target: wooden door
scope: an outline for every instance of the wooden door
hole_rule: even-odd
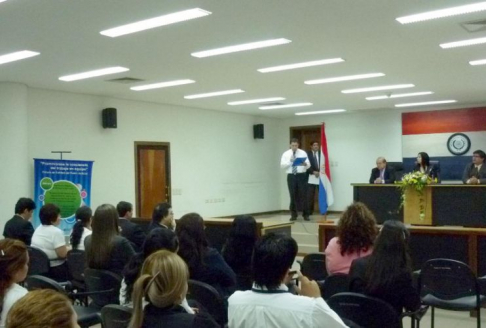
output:
[[[152,216],[152,212],[156,204],[162,202],[171,202],[170,173],[170,143],[142,142],[135,142],[136,195],[136,201],[137,217],[150,219]]]
[[[290,138],[296,138],[299,140],[300,144],[299,148],[306,151],[306,152],[311,150],[311,142],[317,141],[321,145],[321,128],[320,124],[315,126],[291,127],[290,130]],[[316,190],[314,201],[314,214],[319,213],[318,193]]]

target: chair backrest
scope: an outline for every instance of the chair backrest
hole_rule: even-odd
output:
[[[401,323],[400,314],[396,312],[392,306],[382,300],[361,294],[345,292],[336,294],[329,299],[327,303],[342,319],[346,319],[361,327],[376,327],[397,328],[401,328]]]
[[[127,328],[131,319],[132,314],[133,310],[130,308],[120,305],[111,304],[104,306],[101,310],[102,328]]]
[[[387,165],[392,168],[395,172],[395,180],[399,181],[400,180],[401,180],[404,174],[404,167],[402,162],[387,162]]]
[[[50,265],[49,259],[45,252],[37,248],[28,246],[29,260],[29,264],[28,275],[46,275],[49,273]]]
[[[459,261],[448,259],[431,259],[422,266],[419,277],[419,291],[422,297],[429,294],[441,299],[450,300],[468,296],[479,295],[479,289],[476,277],[468,265]]]
[[[85,251],[81,250],[72,250],[67,253],[67,263],[70,274],[73,278],[75,280],[80,282],[84,282],[84,273],[86,265],[86,256]]]
[[[227,310],[224,302],[222,296],[218,293],[216,289],[209,285],[205,283],[193,280],[188,280],[188,289],[187,298],[198,302],[204,307],[217,323],[223,326],[228,322],[227,314]]]
[[[348,275],[344,274],[335,274],[327,277],[324,282],[323,287],[324,291],[322,297],[327,300],[334,295],[338,293],[348,292],[349,288],[350,280]]]
[[[119,294],[122,278],[118,275],[109,271],[86,268],[84,273],[86,288],[89,293],[92,300],[92,305],[100,309],[106,305],[111,304],[119,304]],[[101,293],[93,293],[95,292],[103,292]]]
[[[312,280],[319,281],[324,280],[328,276],[325,261],[325,253],[310,253],[303,258],[301,270],[302,274]]]
[[[56,291],[61,293],[65,293],[65,291],[63,287],[57,282],[52,279],[43,276],[37,275],[30,275],[32,276],[27,276],[27,277],[24,283],[25,288],[30,291],[38,289],[48,289]]]

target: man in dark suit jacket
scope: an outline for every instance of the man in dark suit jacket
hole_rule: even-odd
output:
[[[321,154],[319,144],[316,140],[311,143],[311,150],[307,152],[308,158],[310,163],[310,167],[307,171],[308,176],[313,175],[319,179],[320,170]],[[308,204],[309,214],[312,215],[314,210],[314,206],[316,191],[316,189],[318,194],[319,184],[308,183],[307,187],[308,195]]]
[[[473,152],[473,163],[467,165],[464,171],[462,180],[464,184],[486,184],[486,165],[484,165],[485,160],[486,156],[485,152],[481,150],[477,150]]]
[[[3,234],[5,238],[9,238],[16,239],[23,241],[27,246],[30,246],[33,233],[35,232],[30,220],[36,207],[35,203],[32,199],[28,198],[20,198],[16,204],[15,209],[15,216],[8,221],[5,226]]]
[[[130,221],[133,212],[133,208],[132,204],[124,201],[122,201],[117,204],[117,209],[119,216],[119,220],[118,222],[121,229],[121,235],[130,241],[135,251],[138,252],[142,251],[142,247],[145,240],[146,236],[141,227],[137,224]]]
[[[175,229],[175,224],[174,217],[171,205],[168,203],[158,203],[155,207],[153,211],[152,217],[152,221],[148,227],[148,232],[154,229],[159,228],[165,228],[173,230]]]
[[[391,184],[395,182],[395,173],[393,169],[392,168],[387,166],[387,163],[385,158],[383,157],[379,157],[376,161],[376,163],[377,167],[372,169],[371,174],[369,181],[370,184]]]

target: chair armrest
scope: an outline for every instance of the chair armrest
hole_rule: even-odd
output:
[[[477,278],[477,280],[479,288],[480,295],[486,295],[486,276],[481,277]]]
[[[422,318],[426,313],[429,307],[428,305],[421,305],[421,306],[418,310],[414,311],[407,311],[403,312],[400,316],[400,319],[403,319],[405,317],[409,317],[418,321],[420,321]]]

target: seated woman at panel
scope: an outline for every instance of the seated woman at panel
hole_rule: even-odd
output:
[[[146,259],[141,270],[141,276],[137,280],[134,286],[133,297],[134,312],[130,324],[131,328],[149,327],[154,328],[161,327],[165,328],[180,327],[220,327],[209,315],[201,313],[193,314],[188,313],[180,304],[185,299],[188,288],[188,282],[189,276],[188,269],[185,263],[178,255],[167,250],[162,250],[154,253]],[[144,306],[144,299],[148,301],[148,304]]]
[[[132,307],[132,300],[133,286],[139,276],[143,264],[146,258],[157,251],[164,249],[174,253],[177,252],[179,245],[177,237],[173,231],[169,229],[157,228],[149,232],[144,243],[142,252],[138,253],[132,258],[123,271],[124,280],[122,282],[122,286],[120,292],[120,304],[125,306]],[[193,309],[189,307],[186,299],[184,299],[181,305],[188,313],[194,313]]]
[[[428,154],[424,152],[420,152],[417,156],[417,161],[415,166],[414,169],[415,172],[421,172],[428,175],[430,178],[435,179],[440,183],[440,179],[439,168],[435,165],[431,165],[430,162],[430,158]]]
[[[394,307],[399,314],[404,308],[409,311],[416,311],[420,306],[420,298],[418,293],[412,285],[412,277],[411,262],[408,250],[408,242],[410,234],[406,228],[401,222],[394,220],[388,220],[384,224],[376,240],[373,252],[370,256],[358,259],[353,262],[350,272],[350,288],[352,292],[364,293],[370,296],[382,299]]]
[[[258,230],[256,221],[252,216],[246,215],[236,216],[233,222],[228,239],[223,247],[222,252],[223,257],[226,262],[233,270],[237,276],[237,289],[242,290],[248,290],[252,288],[251,267],[251,260],[255,244],[258,239]]]
[[[72,231],[70,241],[71,239],[72,250],[85,250],[84,242],[86,237],[92,234],[91,226],[92,218],[92,210],[87,205],[82,207],[78,208],[75,215],[76,221]]]
[[[0,297],[0,327],[5,327],[6,318],[11,308],[16,301],[25,295],[29,291],[18,284],[26,278],[28,271],[29,256],[26,245],[21,240],[8,239],[0,240]]]
[[[119,236],[118,219],[118,213],[113,205],[107,204],[103,204],[96,209],[92,221],[92,234],[85,239],[85,247],[88,267],[93,269],[106,270],[110,271],[116,274],[120,275],[132,256],[136,254],[127,238]]]
[[[203,220],[199,214],[194,213],[190,213],[183,216],[178,222],[176,228],[176,233],[179,239],[179,249],[178,253],[188,265],[191,279],[197,280],[211,285],[218,290],[223,297],[230,295],[233,292],[236,285],[236,276],[234,272],[224,260],[217,250],[209,247],[204,231],[204,225]]]
[[[66,241],[63,232],[58,227],[61,221],[60,208],[53,204],[46,204],[40,209],[39,216],[41,224],[35,231],[32,238],[32,246],[41,250],[47,255],[50,261],[50,267],[49,276],[56,281],[63,282],[69,280],[69,273],[66,261],[67,251]]]
[[[337,232],[337,236],[331,239],[325,251],[326,259],[326,267],[329,274],[348,274],[352,261],[361,257],[368,256],[372,251],[374,241],[378,232],[374,215],[371,212],[363,203],[357,202],[349,206],[342,215],[338,223]]]
[[[77,316],[68,297],[56,291],[45,289],[31,291],[15,303],[8,315],[6,328],[31,328],[35,327],[50,328],[79,328],[77,321]]]

